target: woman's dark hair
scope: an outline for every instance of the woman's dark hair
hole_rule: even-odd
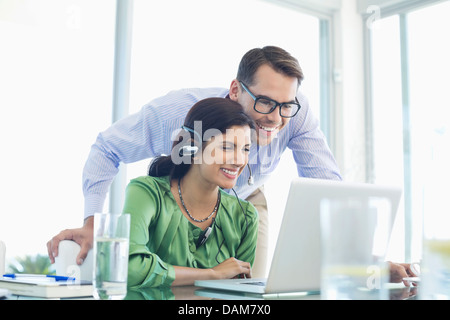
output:
[[[227,98],[208,98],[198,102],[191,108],[186,117],[183,126],[192,130],[181,130],[177,140],[173,143],[171,156],[160,156],[154,159],[150,165],[148,175],[156,177],[168,176],[172,179],[178,179],[183,177],[188,171],[191,165],[191,161],[174,161],[173,156],[179,155],[180,149],[188,144],[182,144],[187,140],[189,140],[189,145],[197,145],[201,150],[203,141],[198,141],[200,137],[205,140],[204,133],[212,128],[226,134],[226,130],[234,126],[247,126],[254,130],[256,128],[251,117],[246,114],[239,103]],[[186,135],[191,139],[185,139]]]

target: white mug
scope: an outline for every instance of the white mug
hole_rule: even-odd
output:
[[[65,276],[74,277],[78,280],[88,281],[92,281],[93,263],[92,250],[89,251],[86,258],[81,266],[76,263],[76,258],[81,248],[75,241],[69,240],[64,240],[59,243],[58,251],[58,255],[55,259],[55,267],[57,275]]]

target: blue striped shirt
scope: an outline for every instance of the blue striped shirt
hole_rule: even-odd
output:
[[[164,154],[170,154],[172,146],[172,134],[182,126],[187,112],[197,102],[208,97],[226,97],[229,93],[228,89],[218,88],[206,89],[185,89],[173,91],[162,97],[157,98],[142,107],[140,111],[114,123],[111,127],[98,135],[95,143],[92,147],[83,171],[83,191],[85,199],[85,218],[92,215],[96,212],[102,212],[107,192],[112,181],[118,172],[119,163],[130,163]],[[324,136],[319,127],[318,119],[312,114],[306,97],[299,92],[297,97],[302,107],[299,112],[277,136],[268,146],[251,145],[249,162],[254,180],[253,186],[248,186],[249,171],[245,169],[239,177],[235,188],[240,198],[245,199],[257,188],[263,185],[277,166],[286,147],[292,150],[297,166],[298,176],[325,179],[341,179],[338,167]]]

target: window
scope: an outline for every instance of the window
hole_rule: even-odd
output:
[[[421,259],[422,235],[422,219],[432,205],[426,196],[445,188],[445,183],[450,179],[450,171],[443,161],[449,157],[450,140],[449,135],[450,123],[448,119],[447,89],[448,83],[447,76],[450,72],[449,49],[446,43],[446,32],[450,27],[450,23],[447,18],[450,13],[450,2],[446,1],[438,4],[388,17],[376,22],[372,31],[372,88],[373,104],[372,113],[374,145],[374,170],[375,182],[400,184],[404,186],[404,220],[397,227],[398,242],[404,242],[406,247],[397,250],[396,259],[416,261]],[[403,218],[403,207],[399,213]],[[447,206],[441,203],[440,208]]]
[[[0,224],[0,238],[7,243],[8,255],[46,254],[46,241],[62,229],[79,227],[82,221],[84,201],[81,185],[81,174],[90,149],[98,133],[110,126],[112,115],[112,100],[115,20],[116,1],[107,0],[5,0],[0,2],[0,35],[2,42],[0,53],[0,101],[3,123],[0,127],[2,154],[1,177],[3,210],[8,222]],[[276,45],[284,48],[298,58],[306,77],[300,89],[308,98],[313,111],[318,118],[324,115],[321,98],[325,96],[327,89],[321,88],[321,74],[330,74],[323,65],[328,53],[320,49],[329,45],[326,20],[266,1],[255,0],[241,1],[176,0],[158,1],[134,0],[131,76],[129,113],[137,112],[145,103],[172,90],[184,88],[218,86],[227,88],[235,77],[240,59],[250,49],[267,45]],[[292,173],[297,171],[290,152],[284,155],[270,185],[266,186],[269,204],[272,211],[271,232],[277,233]],[[145,174],[149,159],[128,166],[126,180]]]
[[[2,43],[0,53],[0,102],[2,113],[0,130],[2,157],[0,169],[2,197],[2,221],[0,225],[0,237],[6,244],[8,258],[30,254],[46,254],[46,242],[62,229],[80,226],[83,220],[84,200],[82,192],[81,173],[90,149],[99,131],[111,124],[112,74],[114,45],[115,2],[108,0],[89,1],[85,0],[8,0],[0,2],[0,36]]]
[[[372,44],[373,106],[373,143],[374,183],[381,184],[403,186],[404,175],[403,168],[403,144],[401,66],[399,23],[398,16],[393,16],[376,22],[373,28]],[[401,202],[394,227],[394,237],[392,243],[396,243],[395,248],[389,247],[395,252],[388,252],[403,261],[404,246],[399,244],[404,244],[404,209]]]
[[[448,76],[450,72],[450,49],[446,42],[450,28],[448,17],[450,13],[450,1],[413,12],[407,16],[409,53],[410,118],[411,138],[412,205],[412,259],[421,256],[422,214],[425,218],[435,207],[445,211],[447,207],[446,195],[442,191],[447,189],[447,185],[450,180],[450,169],[448,169],[448,163],[450,152],[450,121],[448,109]],[[432,196],[439,193],[442,197],[433,198]]]

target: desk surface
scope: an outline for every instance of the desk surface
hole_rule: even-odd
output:
[[[272,294],[266,295],[239,293],[230,291],[207,289],[194,286],[186,286],[182,287],[177,287],[161,289],[160,288],[136,289],[129,289],[125,299],[128,300],[209,300],[213,299],[248,300],[320,300],[320,294],[313,294],[309,295],[304,293],[294,293],[275,295]],[[394,300],[417,299],[418,287],[406,287],[402,284],[389,285],[389,292],[390,300]]]
[[[264,295],[240,293],[230,291],[206,289],[194,286],[184,286],[180,287],[166,288],[128,289],[126,300],[320,300],[320,294],[313,294],[309,295],[304,293],[295,293],[275,295]],[[418,287],[406,287],[400,284],[390,286],[389,289],[390,300],[412,300],[417,299]],[[21,300],[40,299],[38,298],[12,295],[8,297],[8,300]],[[75,298],[81,300],[88,299],[92,300],[94,297],[88,297],[84,298]]]

